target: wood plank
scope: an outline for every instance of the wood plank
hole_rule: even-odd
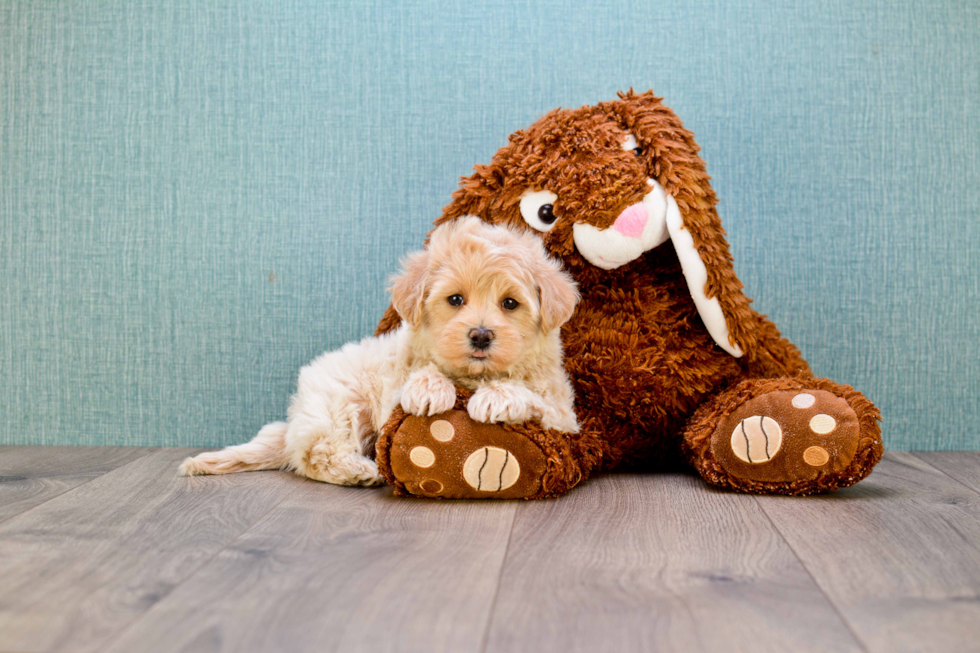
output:
[[[682,475],[618,475],[599,476],[559,500],[528,504],[518,513],[485,650],[508,652],[526,650],[589,651],[653,650],[662,651],[853,651],[861,648],[751,496],[711,490],[697,477]]]
[[[871,476],[854,487],[824,496],[799,499],[780,497],[758,497],[762,507],[868,650],[885,652],[978,650],[980,639],[980,497],[910,453],[888,453]]]
[[[458,502],[392,498],[390,490],[370,490],[312,484],[295,493],[144,616],[111,645],[110,651],[318,651],[478,651],[488,619],[515,511],[516,502]]]
[[[958,451],[956,452],[914,452],[914,456],[923,460],[935,468],[980,493],[980,451]]]
[[[0,446],[0,522],[41,504],[50,499],[149,453],[150,448],[120,447],[25,446],[8,446]]]
[[[0,525],[0,650],[37,651],[68,649],[75,651],[102,650],[105,641],[158,601],[287,496],[308,482],[286,473],[272,472],[193,478],[177,477],[177,464],[195,449],[162,449],[138,459],[55,498]]]

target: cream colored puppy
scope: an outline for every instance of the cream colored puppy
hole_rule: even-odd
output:
[[[283,468],[316,480],[345,485],[375,485],[383,482],[373,458],[375,440],[397,404],[410,414],[432,416],[452,409],[456,399],[455,383],[475,391],[466,407],[474,421],[519,423],[535,418],[546,428],[569,432],[579,430],[573,408],[573,391],[563,368],[559,329],[571,316],[579,296],[574,282],[545,251],[539,237],[465,217],[434,229],[426,250],[410,255],[391,285],[392,303],[404,322],[397,330],[322,354],[300,372],[297,390],[288,409],[288,421],[266,425],[251,442],[186,459],[180,469],[185,476]]]

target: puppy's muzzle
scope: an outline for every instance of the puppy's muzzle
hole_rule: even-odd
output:
[[[478,351],[483,351],[489,348],[494,335],[492,331],[483,327],[478,327],[470,330],[468,335],[471,344],[474,349]]]

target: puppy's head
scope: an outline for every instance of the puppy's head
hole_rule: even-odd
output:
[[[549,258],[539,238],[501,225],[490,225],[476,218],[463,218],[442,225],[433,231],[426,250],[411,255],[404,261],[404,271],[393,279],[391,287],[394,308],[413,331],[417,352],[430,357],[444,371],[460,376],[504,375],[520,361],[535,356],[547,347],[557,346],[557,329],[571,317],[578,299],[577,287],[556,261]]]

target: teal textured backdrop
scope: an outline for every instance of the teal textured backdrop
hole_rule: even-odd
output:
[[[655,89],[696,134],[721,201],[720,210],[746,291],[801,349],[818,373],[858,386],[883,409],[886,444],[895,449],[980,448],[980,5],[973,0],[897,3],[886,0],[659,2],[592,0],[385,2],[151,0],[7,2],[0,11],[0,443],[218,445],[246,440],[268,421],[283,418],[298,368],[321,351],[370,333],[387,303],[383,287],[401,255],[418,244],[463,174],[490,157],[511,132],[556,106],[572,107],[612,98],[619,88]]]

